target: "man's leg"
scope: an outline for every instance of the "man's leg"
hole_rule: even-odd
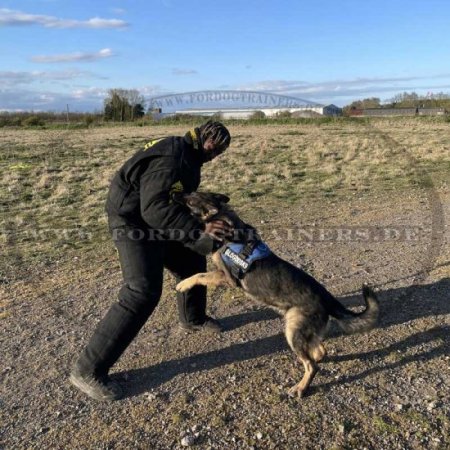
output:
[[[198,285],[183,293],[177,292],[177,301],[179,316],[180,326],[187,331],[194,331],[204,329],[215,332],[221,332],[221,326],[217,321],[206,315],[206,287]],[[164,257],[164,265],[169,271],[173,273],[178,282],[191,276],[197,273],[206,271],[206,257],[199,254],[185,247],[181,243],[174,241],[168,241],[165,246]]]
[[[149,242],[141,230],[122,230],[115,230],[115,244],[118,251],[124,282],[118,296],[119,301],[113,304],[107,314],[99,323],[91,339],[78,360],[76,366],[77,373],[87,376],[92,376],[97,380],[106,379],[110,368],[119,358],[137,334],[155,308],[160,298],[162,289],[163,257],[163,248],[161,242]]]

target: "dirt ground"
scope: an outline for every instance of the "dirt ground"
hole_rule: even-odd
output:
[[[140,129],[133,127],[71,131],[0,131],[1,165],[5,172],[1,187],[1,225],[0,310],[2,350],[0,400],[1,448],[79,449],[177,449],[187,447],[211,449],[450,449],[450,356],[449,347],[450,311],[450,124],[407,120],[366,124],[290,125],[264,128],[239,125],[230,128],[235,139],[229,153],[205,167],[202,188],[229,193],[241,216],[260,230],[266,242],[278,255],[309,271],[348,306],[357,310],[362,305],[361,286],[365,282],[377,288],[381,307],[380,327],[367,334],[347,336],[332,325],[326,343],[328,352],[308,396],[300,400],[286,396],[287,391],[304,373],[284,340],[282,320],[270,310],[245,298],[240,290],[221,289],[209,292],[209,313],[222,321],[226,330],[219,336],[200,334],[186,335],[178,330],[173,277],[166,273],[164,293],[157,310],[111,372],[125,386],[126,398],[114,403],[99,403],[85,397],[67,382],[71,363],[115,298],[122,281],[114,248],[107,235],[103,207],[109,180],[116,167],[150,138],[180,132],[186,127]]]

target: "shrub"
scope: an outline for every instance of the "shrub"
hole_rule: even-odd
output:
[[[23,125],[26,126],[41,126],[45,125],[45,122],[39,116],[33,115],[23,120]]]
[[[13,126],[21,126],[22,124],[22,119],[20,116],[8,115],[8,114],[4,116],[0,116],[0,127]]]
[[[260,120],[265,119],[266,116],[264,112],[262,111],[256,111],[248,118],[251,120]]]
[[[279,111],[276,115],[275,117],[278,119],[287,119],[292,117],[292,113],[289,111]]]
[[[85,123],[87,128],[94,123],[95,119],[93,115],[89,114],[87,114],[84,118]]]
[[[218,112],[216,113],[211,116],[211,120],[216,121],[222,121],[223,119],[223,114],[220,112]]]

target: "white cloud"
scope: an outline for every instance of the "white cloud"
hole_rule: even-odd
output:
[[[197,71],[193,69],[189,69],[173,68],[172,70],[172,74],[175,75],[179,76],[190,75],[198,74],[198,72]]]
[[[123,20],[115,19],[105,19],[96,17],[83,21],[71,19],[64,19],[52,16],[30,14],[15,10],[0,8],[0,25],[7,26],[20,26],[39,25],[48,28],[91,28],[95,29],[104,28],[126,28],[129,24]]]
[[[157,85],[148,85],[150,86],[145,86],[138,89],[141,94],[145,96],[150,96],[163,95],[166,91],[161,88],[161,86]]]
[[[101,111],[103,108],[103,101],[107,94],[109,88],[89,87],[84,86],[73,89],[68,88],[66,92],[56,92],[44,89],[40,90],[35,90],[21,86],[7,87],[2,83],[0,77],[0,111],[28,111],[32,110],[37,111],[65,111],[67,103],[71,111]],[[163,94],[159,86],[146,86],[138,89],[143,96],[151,96]]]
[[[13,89],[8,90],[0,90],[0,110],[8,110],[12,111],[16,110],[31,111],[29,110],[40,111],[64,111],[68,103],[71,111],[93,111],[102,109],[104,96],[101,92],[85,90],[85,93],[78,90],[70,93],[61,93],[49,91],[34,91],[27,89]]]
[[[316,83],[310,83],[305,81],[285,80],[269,80],[252,83],[239,86],[238,89],[270,92],[282,95],[288,95],[307,98],[316,100],[346,97],[356,97],[369,94],[377,96],[383,93],[387,93],[428,89],[434,90],[439,89],[446,89],[450,87],[448,84],[435,85],[424,83],[424,80],[446,79],[450,80],[450,74],[436,74],[438,75],[420,76],[388,77],[374,77],[358,78],[346,80],[334,80]]]
[[[74,69],[69,70],[49,72],[41,71],[22,72],[16,71],[0,71],[0,84],[4,87],[8,87],[39,82],[58,81],[71,80],[79,78],[86,78],[107,79],[107,77],[100,76],[88,71],[81,71]]]
[[[115,7],[117,8],[112,8],[111,11],[116,14],[125,14],[126,12],[126,10],[122,8],[119,8]]]
[[[53,63],[76,62],[89,62],[110,57],[115,55],[110,48],[106,48],[96,52],[77,52],[68,54],[50,55],[40,55],[34,56],[30,59],[34,62],[41,63]]]
[[[84,100],[88,99],[92,100],[97,99],[103,100],[107,95],[108,89],[102,88],[92,87],[87,88],[79,88],[72,91],[71,96],[76,99],[80,100]]]

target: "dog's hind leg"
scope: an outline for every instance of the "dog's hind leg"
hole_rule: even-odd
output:
[[[287,393],[291,396],[296,395],[301,398],[306,392],[318,370],[318,366],[315,360],[314,356],[319,356],[323,353],[320,350],[321,345],[317,340],[315,334],[308,329],[308,320],[302,314],[300,309],[295,307],[288,310],[285,316],[286,323],[285,326],[285,333],[287,341],[289,345],[303,365],[305,372],[302,380],[291,388]]]
[[[310,352],[311,355],[315,362],[320,362],[326,356],[327,352],[323,344],[319,342],[316,346],[310,346],[311,351]]]
[[[289,389],[288,394],[293,397],[296,393],[299,398],[303,397],[311,383],[314,377],[318,370],[318,367],[315,361],[305,353],[299,352],[297,354],[304,367],[305,373],[301,381]]]
[[[183,280],[177,284],[176,289],[179,292],[184,292],[190,289],[196,285],[202,285],[206,286],[215,287],[227,284],[227,279],[225,275],[222,271],[212,271],[214,272],[198,273],[190,277]]]

